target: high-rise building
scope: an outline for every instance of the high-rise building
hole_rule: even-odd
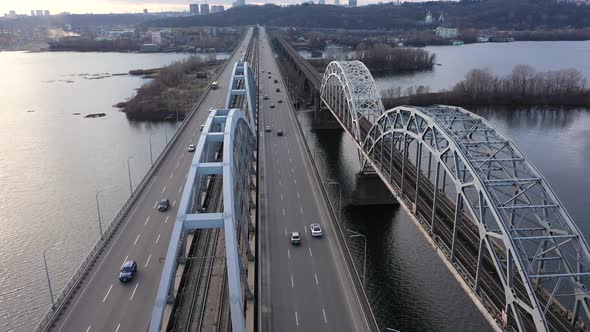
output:
[[[199,13],[199,5],[197,4],[191,4],[189,5],[190,11],[190,13],[196,15],[200,14]]]
[[[319,0],[318,3],[319,4],[321,5],[325,5],[325,0]]]
[[[241,6],[245,6],[245,0],[237,0],[235,1],[234,1],[232,5],[235,7]]]
[[[48,10],[44,10],[44,16],[51,16],[50,13],[50,11]]]
[[[148,14],[148,9],[143,9],[143,13],[146,14]]]
[[[35,16],[35,11],[33,10],[31,10],[31,16]]]
[[[200,5],[200,11],[201,15],[206,15],[210,13],[209,6],[210,5],[205,3]]]
[[[36,16],[43,16],[43,10],[36,10],[35,12]]]
[[[340,5],[340,1],[338,0],[334,0],[334,5],[339,6]]]
[[[216,13],[223,12],[225,8],[224,7],[223,5],[212,5],[211,8],[211,13]]]
[[[356,7],[357,5],[357,0],[349,0],[348,2],[348,6],[351,7]]]

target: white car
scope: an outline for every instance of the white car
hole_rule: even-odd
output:
[[[264,95],[263,99],[266,100],[268,100],[270,98],[266,95]]]
[[[266,126],[265,129],[266,132],[271,132],[271,127],[270,126]]]
[[[190,144],[188,147],[188,152],[195,152],[196,148],[194,144]]]
[[[292,232],[290,236],[290,240],[291,244],[295,245],[299,245],[301,242],[301,237],[299,232]]]
[[[322,231],[320,224],[315,223],[310,225],[311,233],[313,237],[322,237],[323,234]]]

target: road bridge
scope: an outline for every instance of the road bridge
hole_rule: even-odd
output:
[[[192,165],[191,155],[187,150],[188,145],[197,143],[200,126],[208,121],[210,116],[209,110],[213,108],[224,108],[227,97],[224,82],[231,82],[235,63],[245,54],[253,34],[253,29],[249,29],[244,38],[219,72],[215,80],[220,81],[222,89],[213,90],[208,89],[194,106],[186,119],[142,181],[134,190],[133,195],[124,205],[106,231],[104,236],[95,246],[55,302],[35,331],[145,331],[148,327],[156,296],[165,257],[181,199],[180,193],[184,190],[185,179]],[[121,265],[126,259],[133,259],[137,261],[139,271],[133,282],[124,284],[117,281],[118,272]],[[163,213],[156,210],[156,203],[163,198],[169,198],[171,205],[170,209]],[[211,127],[220,126],[217,121],[222,117],[237,119],[233,114],[228,113],[212,120]],[[236,274],[232,273],[231,277],[234,283]]]
[[[484,119],[462,108],[450,106],[415,107],[404,106],[385,111],[370,72],[360,61],[336,61],[329,64],[322,79],[321,98],[331,113],[352,138],[358,149],[363,172],[375,172],[412,217],[429,241],[438,247],[447,265],[487,317],[501,328],[522,331],[555,331],[586,330],[590,321],[589,299],[590,295],[590,252],[587,242],[545,179],[509,139]]]

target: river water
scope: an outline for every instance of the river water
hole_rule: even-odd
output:
[[[111,220],[128,196],[127,157],[133,155],[130,161],[132,184],[136,185],[148,169],[150,162],[149,142],[151,136],[154,160],[164,147],[166,138],[172,135],[177,126],[174,122],[153,123],[147,122],[131,122],[113,105],[134,95],[134,90],[148,81],[137,77],[109,75],[127,72],[132,69],[144,69],[160,67],[189,56],[185,54],[70,53],[66,52],[46,53],[0,52],[0,195],[0,310],[0,331],[30,331],[47,309],[50,302],[42,255],[44,249],[52,248],[45,253],[54,292],[57,295],[99,237],[99,230],[95,194],[100,190],[99,201],[103,227]],[[90,113],[106,113],[106,117],[90,119],[82,117]],[[220,59],[228,54],[218,54]]]
[[[138,184],[150,163],[149,142],[151,136],[155,158],[177,125],[173,123],[131,122],[112,105],[129,97],[146,81],[136,77],[118,76],[96,79],[105,73],[124,73],[131,69],[159,67],[186,56],[173,54],[49,53],[32,54],[16,52],[2,52],[0,59],[0,212],[0,331],[30,331],[50,304],[42,257],[43,250],[48,248],[47,261],[54,291],[58,293],[98,237],[95,193],[100,189],[99,200],[103,223],[109,222],[129,194],[126,163],[129,155],[133,185]],[[338,132],[314,132],[308,137],[318,148],[319,163],[330,178],[343,184],[343,222],[350,228],[368,235],[367,290],[381,326],[410,331],[484,331],[490,328],[403,210],[389,207],[351,207],[346,202],[355,185],[355,175],[359,168],[355,149],[347,136]],[[510,136],[546,177],[586,236],[590,236],[590,223],[586,220],[590,212],[590,177],[586,176],[585,167],[590,164],[590,113],[585,110],[524,110],[520,111],[481,110],[477,111]],[[433,48],[439,55],[436,71],[409,76],[377,79],[380,88],[422,84],[440,88],[451,87],[471,67],[487,67],[499,73],[508,72],[514,64],[531,63],[539,70],[572,67],[582,70],[589,79],[589,42],[482,44]],[[363,242],[357,238],[350,241],[357,262],[362,266]],[[101,112],[108,114],[105,118],[83,119],[82,115]],[[331,192],[337,202],[337,186]],[[308,123],[308,114],[301,118]]]
[[[355,207],[347,203],[355,187],[356,177],[360,167],[355,147],[346,133],[335,131],[309,131],[312,113],[303,113],[299,116],[307,132],[308,140],[320,168],[325,177],[342,184],[342,221],[346,227],[366,235],[367,239],[367,292],[381,329],[388,327],[404,331],[487,331],[490,327],[403,209],[389,206]],[[590,240],[590,177],[586,174],[590,161],[590,109],[561,110],[555,109],[530,109],[512,110],[493,108],[481,108],[473,111],[486,118],[501,131],[509,136],[546,178],[586,238]],[[515,64],[530,64],[538,70],[552,70],[564,68],[578,68],[590,82],[590,42],[519,42],[504,44],[481,44],[427,48],[437,53],[437,62],[443,64],[432,71],[409,75],[376,78],[378,89],[424,85],[430,86],[434,91],[448,88],[460,81],[469,69],[486,67],[498,74],[507,74]],[[363,264],[363,242],[361,238],[348,239],[360,274]],[[338,185],[329,187],[333,205],[337,208],[339,199]]]

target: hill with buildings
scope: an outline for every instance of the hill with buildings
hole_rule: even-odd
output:
[[[286,26],[333,29],[405,30],[429,29],[445,24],[464,29],[468,28],[481,29],[495,28],[501,30],[519,30],[573,28],[590,28],[590,6],[551,0],[483,0],[453,2],[449,1],[417,3],[392,3],[355,7],[347,7],[331,5],[304,4],[281,7],[274,5],[252,6],[242,6],[211,15],[180,17],[156,20],[145,23],[150,26],[171,27],[196,26],[239,26],[259,24],[270,26]],[[431,20],[426,19],[428,12],[432,13]]]

